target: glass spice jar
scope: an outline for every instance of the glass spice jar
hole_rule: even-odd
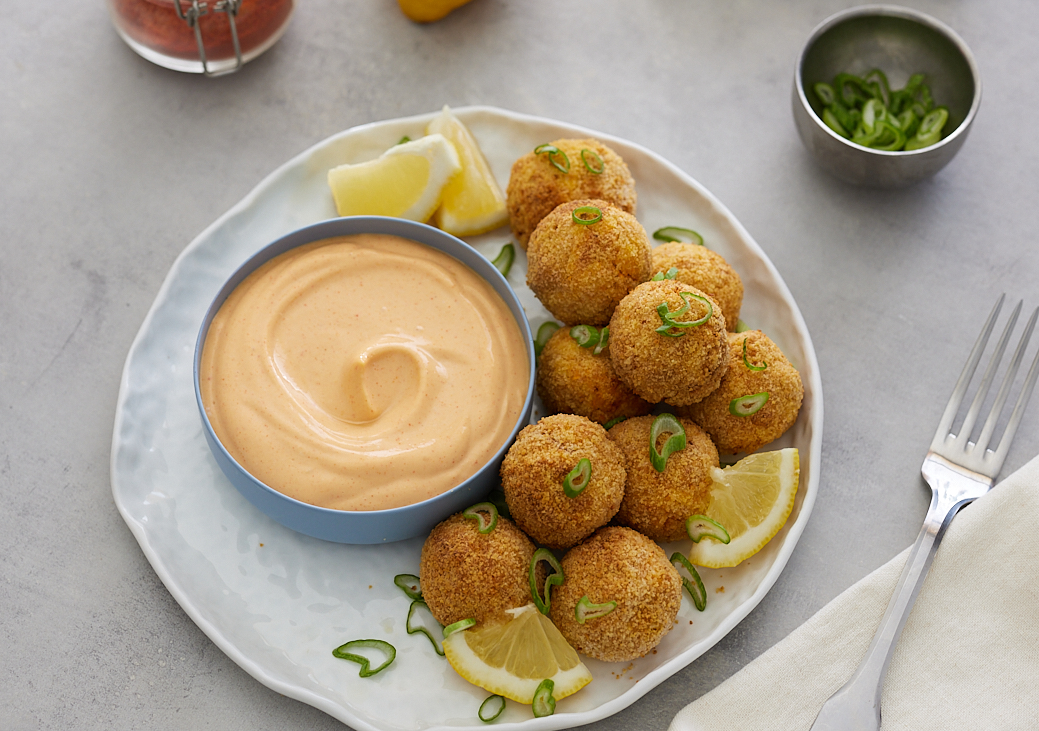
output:
[[[233,72],[271,47],[285,31],[294,7],[294,0],[107,0],[114,26],[126,43],[141,56],[163,67],[179,71],[215,76]]]

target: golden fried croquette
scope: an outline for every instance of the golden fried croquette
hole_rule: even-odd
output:
[[[679,540],[687,536],[685,524],[690,515],[704,514],[709,505],[712,482],[710,468],[719,466],[718,451],[708,435],[692,421],[679,417],[679,421],[685,431],[687,443],[685,448],[669,455],[664,472],[659,472],[651,465],[649,454],[651,428],[655,417],[650,415],[627,420],[612,427],[607,434],[620,448],[624,455],[626,471],[625,495],[614,522],[636,529],[653,540],[664,542]],[[658,449],[662,448],[667,434],[658,437]]]
[[[634,216],[601,200],[582,199],[561,204],[542,220],[529,240],[527,283],[540,301],[555,317],[568,325],[586,324],[600,326],[607,324],[617,304],[632,288],[650,278],[650,247],[648,234]],[[601,211],[601,220],[590,224],[575,223],[573,211],[583,207],[592,207]]]
[[[550,159],[548,153],[536,154],[532,152],[521,157],[513,164],[506,194],[511,227],[521,246],[527,247],[529,237],[542,219],[562,203],[580,199],[602,199],[632,215],[636,212],[637,200],[634,181],[627,166],[619,155],[602,143],[593,139],[560,139],[550,143],[567,156],[565,161],[557,154]],[[602,160],[602,172],[597,174],[588,169],[598,170],[600,166],[596,156]],[[565,172],[552,165],[553,160],[569,170]]]
[[[673,626],[681,605],[682,583],[679,575],[658,545],[638,532],[620,526],[607,526],[568,552],[561,561],[566,581],[553,590],[550,609],[551,618],[566,640],[579,652],[596,659],[609,662],[627,661],[647,655]],[[580,624],[574,611],[583,596],[592,604],[616,603],[616,607],[608,613]]]
[[[522,430],[505,457],[501,469],[502,487],[511,517],[532,539],[549,548],[569,548],[608,522],[616,514],[624,494],[625,474],[624,460],[620,450],[609,438],[601,426],[582,416],[559,414],[546,417]],[[576,497],[568,497],[564,491],[564,480],[583,458],[590,461],[590,478]]]
[[[704,292],[719,304],[724,315],[728,330],[735,330],[739,317],[743,296],[743,286],[740,277],[721,255],[702,245],[682,242],[670,242],[659,245],[652,250],[652,270],[654,274],[674,268],[678,270],[675,280],[691,285]]]
[[[570,334],[570,328],[561,328],[549,339],[539,357],[536,374],[536,389],[549,413],[563,413],[581,415],[601,424],[618,417],[630,417],[649,413],[652,405],[638,397],[620,381],[613,368],[607,349],[595,355],[592,348],[581,347]]]
[[[423,545],[420,562],[420,578],[423,597],[436,620],[445,626],[467,618],[474,618],[481,623],[485,621],[499,622],[507,619],[506,610],[524,606],[531,601],[528,573],[535,546],[507,517],[499,516],[495,528],[487,534],[479,534],[477,522],[458,513],[436,525]]]
[[[716,389],[729,365],[725,318],[716,302],[699,290],[684,283],[670,280],[645,282],[637,287],[620,302],[610,321],[609,349],[612,363],[619,378],[635,393],[649,402],[665,402],[678,407],[698,402]],[[676,318],[676,322],[693,321],[707,314],[709,306],[696,297],[704,297],[709,304],[711,316],[703,325],[680,328],[667,328],[666,332],[659,332],[666,324],[659,308],[665,303],[668,312],[675,313],[689,303],[689,310]]]
[[[720,452],[727,454],[754,451],[775,440],[795,423],[802,402],[804,391],[800,375],[774,342],[759,330],[729,334],[729,368],[718,389],[702,401],[678,411],[702,427],[712,438]],[[733,400],[766,392],[769,398],[758,411],[748,416],[736,416],[729,410]],[[743,346],[745,341],[747,345],[745,364]],[[754,370],[751,366],[759,368],[767,364],[764,370]]]

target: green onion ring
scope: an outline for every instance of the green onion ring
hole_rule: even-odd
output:
[[[556,146],[549,144],[542,144],[535,148],[535,154],[547,153],[548,160],[552,165],[565,174],[569,173],[570,169],[570,162],[568,156]],[[561,156],[563,163],[558,161]]]
[[[590,225],[598,222],[602,220],[602,211],[598,207],[592,206],[582,206],[575,209],[572,213],[572,220],[576,223],[582,225]],[[583,214],[589,214],[593,216],[592,218],[583,218]]]
[[[575,619],[580,624],[584,624],[591,619],[597,619],[607,615],[615,610],[617,606],[617,602],[613,600],[597,604],[591,602],[588,596],[584,595],[578,601],[575,607]]]
[[[688,536],[694,543],[698,543],[704,538],[711,538],[723,544],[729,544],[731,539],[727,530],[720,524],[707,516],[701,515],[691,515],[686,522],[686,531]]]
[[[529,584],[533,600],[536,606],[544,615],[548,615],[551,602],[551,586],[556,585],[562,585],[565,581],[563,570],[558,560],[552,552],[545,548],[539,548],[534,552],[529,565]],[[544,600],[541,596],[537,586],[536,567],[542,561],[546,561],[555,572],[547,576],[544,585]]]
[[[707,598],[706,590],[701,578],[692,563],[680,552],[675,552],[671,557],[670,561],[675,568],[679,571],[679,575],[686,590],[689,594],[693,602],[696,609],[701,612],[705,610]],[[690,575],[691,579],[685,578],[681,573],[681,568],[684,568]]]
[[[599,154],[593,150],[585,148],[581,150],[580,156],[585,167],[589,172],[597,175],[602,174],[605,168],[605,163]],[[586,153],[590,153],[598,162],[598,169],[593,168],[590,164],[586,156]]]
[[[678,295],[684,300],[685,306],[673,312],[669,310],[669,305],[666,301],[657,306],[657,311],[663,323],[661,327],[656,328],[655,332],[672,337],[680,337],[685,332],[671,333],[673,328],[680,329],[698,327],[708,322],[713,315],[713,306],[707,298],[690,292],[682,292]],[[687,321],[681,321],[674,319],[685,314],[691,307],[690,298],[695,299],[706,305],[707,311],[705,315],[697,320]]]
[[[665,272],[659,272],[653,275],[650,281],[656,281],[671,280],[675,279],[679,271],[677,267],[671,267]]]
[[[743,362],[748,369],[752,371],[758,372],[766,370],[768,366],[767,362],[763,360],[763,365],[759,366],[754,365],[749,362],[747,352],[747,340],[749,339],[745,337],[743,343]]]
[[[542,324],[538,329],[534,342],[535,356],[538,357],[548,341],[555,332],[560,329],[560,325],[553,321],[549,321]]]
[[[332,653],[335,657],[357,663],[361,666],[359,673],[360,677],[369,677],[378,673],[392,663],[396,654],[395,648],[389,643],[382,640],[372,639],[361,639],[348,642],[334,649]],[[379,650],[386,654],[386,660],[374,669],[370,669],[370,660],[362,655],[354,654],[348,651],[355,648],[371,648]]]
[[[748,417],[758,412],[767,402],[769,398],[769,392],[759,392],[759,393],[738,397],[731,400],[729,406],[729,413],[738,417]]]
[[[479,719],[485,723],[490,723],[497,719],[502,713],[505,710],[506,704],[505,698],[500,695],[490,695],[482,703],[479,709],[478,714]],[[499,700],[499,705],[497,710],[493,715],[485,716],[485,707],[495,699]]]
[[[669,413],[664,413],[655,418],[651,428],[649,451],[651,464],[657,472],[664,472],[670,455],[685,448],[687,441],[684,429],[676,417]],[[666,441],[662,450],[658,452],[656,444],[659,437],[663,432],[671,435]]]
[[[591,465],[590,460],[586,458],[581,458],[573,469],[565,477],[562,484],[564,493],[568,498],[576,498],[586,489],[590,481],[591,473]]]
[[[603,428],[608,431],[610,429],[614,426],[630,418],[626,416],[615,416],[603,424]]]
[[[407,596],[414,600],[418,600],[422,599],[422,595],[420,577],[410,574],[399,574],[394,577],[394,584],[404,591]]]
[[[495,528],[498,520],[498,512],[496,506],[491,502],[482,502],[471,506],[462,512],[463,517],[477,522],[478,532],[482,534],[488,534]],[[489,517],[484,517],[483,513],[487,513]]]
[[[556,701],[553,696],[554,686],[554,681],[550,679],[545,679],[538,686],[534,694],[532,704],[532,711],[535,718],[549,716],[554,714],[556,706]]]
[[[674,226],[667,226],[656,230],[652,235],[653,239],[666,242],[678,242],[691,243],[699,245],[704,245],[703,237],[699,233],[694,230],[686,228]]]
[[[515,258],[515,249],[513,244],[509,243],[504,245],[497,257],[491,262],[499,271],[503,277],[507,277]]]
[[[408,142],[412,141],[410,137],[406,135],[405,135],[398,141],[397,145],[404,144]]]
[[[420,608],[424,608],[428,611],[430,611],[427,603],[421,599],[417,599],[410,604],[406,622],[406,630],[408,634],[412,634],[421,633],[427,636],[433,646],[436,653],[440,656],[444,656],[445,654],[441,646],[429,631],[424,627],[419,626],[415,627],[412,626],[412,620],[415,611]]]
[[[488,495],[487,500],[495,505],[500,517],[511,518],[511,516],[505,495],[502,489],[499,488],[491,491]]]
[[[577,343],[581,348],[591,348],[598,344],[600,339],[600,333],[594,326],[586,325],[578,325],[571,328],[569,334]]]
[[[599,334],[599,342],[593,347],[593,355],[599,355],[608,347],[609,331],[609,325],[603,327]]]
[[[456,622],[444,627],[443,634],[444,640],[456,632],[466,630],[475,625],[476,621],[475,618],[467,618]]]
[[[735,331],[736,333],[740,333],[745,332],[751,329],[743,320],[738,318],[737,321]]]

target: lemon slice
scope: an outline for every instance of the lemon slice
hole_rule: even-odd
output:
[[[760,551],[783,526],[792,511],[799,480],[799,453],[795,447],[750,455],[725,469],[712,468],[713,483],[710,504],[705,515],[724,527],[730,536],[730,543],[724,544],[706,537],[693,544],[689,559],[694,564],[710,568],[732,567]]]
[[[468,630],[455,632],[444,639],[443,646],[448,661],[457,672],[468,681],[488,691],[525,704],[531,704],[538,686],[547,678],[554,682],[553,696],[557,701],[574,693],[592,681],[592,675],[549,618],[537,611],[532,603],[522,608],[510,610],[511,619],[502,623],[475,627]]]
[[[505,224],[508,219],[505,198],[492,173],[488,164],[477,143],[467,128],[454,115],[446,105],[441,114],[429,123],[426,130],[427,134],[439,133],[449,140],[455,147],[462,165],[462,173],[446,185],[441,206],[434,215],[434,222],[440,229],[457,236],[474,235],[495,229]]]
[[[342,165],[329,170],[328,180],[339,216],[379,215],[403,218],[423,222],[427,221],[440,205],[445,186],[462,171],[461,165],[454,145],[441,135],[435,134],[392,147],[375,160],[362,163]]]

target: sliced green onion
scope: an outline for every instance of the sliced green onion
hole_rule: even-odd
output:
[[[693,243],[699,245],[704,245],[703,237],[699,233],[694,230],[686,228],[674,226],[666,226],[655,231],[652,235],[654,239],[666,242],[678,242]]]
[[[401,574],[394,577],[394,584],[404,591],[407,596],[414,600],[422,599],[422,595],[420,577],[410,574]]]
[[[891,94],[892,94],[888,80],[885,73],[877,67],[864,74],[863,78],[864,82],[874,85],[874,90],[878,93],[881,100],[885,106],[890,106]]]
[[[686,522],[686,531],[688,536],[694,543],[698,543],[704,538],[711,538],[723,544],[730,544],[730,536],[727,530],[720,524],[707,516],[699,515],[693,515],[688,518]]]
[[[743,361],[745,365],[749,370],[757,372],[767,370],[768,365],[766,361],[762,361],[763,365],[759,366],[754,365],[749,362],[747,352],[747,342],[748,338],[744,338],[743,345]]]
[[[499,488],[492,491],[488,494],[488,501],[494,504],[500,517],[511,518],[511,516],[503,490]]]
[[[591,619],[597,619],[607,615],[614,611],[617,606],[617,601],[609,601],[597,604],[591,602],[588,596],[584,595],[578,601],[575,607],[575,616],[576,620],[580,625]]]
[[[586,325],[578,325],[570,328],[570,335],[577,343],[581,348],[591,348],[598,344],[600,337],[600,333],[594,326]]]
[[[926,114],[921,121],[914,137],[905,144],[905,150],[914,150],[932,145],[940,141],[943,129],[948,120],[948,110],[944,107],[937,107]]]
[[[656,281],[671,280],[675,279],[679,271],[677,267],[671,267],[665,272],[657,272],[651,279],[651,281]]]
[[[840,121],[831,109],[830,107],[824,110],[822,119],[825,124],[838,135],[849,140],[851,137],[851,133],[842,125]]]
[[[554,714],[556,706],[556,701],[553,696],[554,686],[554,681],[550,679],[545,679],[538,686],[534,694],[532,704],[532,710],[534,718],[549,716]]]
[[[395,657],[396,651],[393,645],[382,640],[372,639],[361,639],[348,642],[334,649],[332,653],[335,657],[357,663],[361,666],[359,673],[360,677],[369,677],[378,673],[392,663]],[[382,664],[373,669],[370,668],[370,660],[362,655],[354,654],[348,651],[360,648],[367,648],[379,650],[385,654],[386,658]]]
[[[553,553],[545,548],[539,548],[534,552],[529,565],[529,585],[535,605],[544,615],[548,615],[551,602],[551,587],[555,585],[562,585],[566,580],[560,563]],[[536,573],[537,564],[542,561],[547,562],[554,571],[547,576],[544,585],[544,596],[543,600],[537,584]]]
[[[686,304],[675,311],[670,311],[669,305],[666,301],[657,306],[657,311],[663,323],[661,327],[656,328],[655,332],[672,337],[679,337],[685,334],[681,330],[688,328],[698,327],[708,322],[713,315],[713,306],[709,300],[702,296],[689,292],[682,292],[678,294]],[[691,299],[696,299],[707,307],[706,315],[696,320],[688,321],[682,321],[674,319],[689,311],[691,304]],[[679,333],[674,333],[671,329],[680,329]]]
[[[512,243],[504,245],[497,257],[491,262],[499,271],[503,277],[507,277],[515,258],[515,249]]]
[[[769,392],[762,392],[735,398],[730,401],[729,408],[729,413],[735,416],[742,417],[750,416],[756,413],[765,405],[769,398]]]
[[[563,481],[563,490],[565,495],[570,498],[575,498],[579,496],[589,484],[591,473],[591,465],[590,460],[586,458],[582,458],[578,462],[576,466],[567,474]]]
[[[602,427],[607,431],[614,426],[630,418],[626,416],[616,416],[607,421]]]
[[[463,517],[477,522],[478,532],[482,534],[488,534],[495,528],[498,520],[498,512],[496,506],[491,502],[482,502],[469,507],[462,512]]]
[[[605,326],[599,333],[599,341],[595,346],[593,350],[593,355],[599,355],[608,347],[609,333],[609,326]]]
[[[570,169],[570,162],[568,156],[556,146],[549,144],[542,144],[535,148],[534,154],[547,154],[548,161],[556,168],[565,174],[569,173]]]
[[[506,705],[505,697],[498,695],[491,695],[484,700],[479,709],[478,714],[479,719],[485,723],[490,723],[497,719],[505,709]],[[497,709],[492,715],[493,705],[489,708],[488,705],[493,703],[496,699],[498,704]]]
[[[651,464],[657,472],[664,472],[670,455],[685,448],[687,441],[684,429],[676,417],[669,413],[664,413],[655,418],[651,428],[649,451]],[[668,432],[671,436],[666,440],[662,450],[657,451],[657,442],[660,435]]]
[[[832,86],[824,82],[815,83],[812,88],[815,94],[824,106],[828,107],[836,101],[836,94]]]
[[[696,609],[701,612],[705,610],[707,597],[706,591],[702,580],[693,564],[680,552],[675,552],[671,557],[670,561],[678,571],[684,587],[689,594],[693,602]],[[688,579],[680,573],[683,568],[689,573],[690,578]]]
[[[443,634],[444,639],[447,639],[448,637],[456,632],[466,630],[475,625],[476,621],[475,618],[467,618],[456,622],[444,627]]]
[[[737,319],[735,331],[736,333],[740,333],[745,332],[751,329],[750,326],[741,319]]]
[[[411,141],[411,139],[409,136],[405,135],[398,141],[397,145],[403,144]]]
[[[582,225],[590,225],[599,222],[602,218],[602,211],[598,207],[592,206],[582,206],[575,209],[572,213],[572,220],[576,223]],[[586,215],[591,217],[585,219]]]
[[[580,153],[582,161],[586,169],[590,172],[597,175],[603,173],[605,168],[605,164],[599,154],[593,150],[585,148]],[[598,164],[598,168],[597,169],[591,165],[586,154],[590,154]]]
[[[538,329],[534,342],[535,353],[536,357],[540,355],[545,345],[554,333],[560,329],[560,324],[550,321],[542,324]]]
[[[412,634],[421,633],[427,636],[433,646],[436,653],[443,657],[445,653],[441,646],[427,628],[422,626],[413,626],[412,624],[414,613],[419,609],[424,609],[428,612],[430,612],[428,605],[420,599],[415,599],[410,606],[406,621],[406,630],[408,634]]]

